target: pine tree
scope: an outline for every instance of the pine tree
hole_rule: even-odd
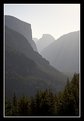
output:
[[[59,98],[58,96],[58,101],[57,108],[58,106],[57,111],[58,115],[71,116],[79,115],[78,114],[79,106],[78,101],[79,103],[79,95],[78,91],[79,93],[78,89],[79,90],[78,86],[79,88],[78,84],[79,85],[78,81],[79,82],[78,76],[75,74],[72,79],[70,83],[68,80],[64,90],[61,94]]]
[[[36,105],[35,100],[32,96],[31,98],[31,99],[30,103],[31,101],[30,106],[30,115],[34,115],[32,116],[36,115]]]
[[[7,99],[6,98],[5,105],[5,115],[7,116],[11,116],[12,114],[12,107],[11,102]]]
[[[15,92],[13,96],[13,100],[12,103],[13,101],[12,108],[12,115],[17,115],[18,110],[17,107],[17,99],[15,94]]]
[[[12,100],[12,102],[11,102],[8,100],[6,100],[5,110],[5,114],[8,116],[12,115],[17,116],[17,115],[20,116],[25,116],[32,115],[32,116],[36,115],[39,116],[37,115],[48,116],[54,116],[52,115],[59,116],[78,116],[79,114],[79,76],[78,74],[74,74],[74,75],[71,81],[70,82],[68,78],[67,81],[67,82],[65,87],[63,91],[59,92],[58,94],[54,94],[49,88],[49,90],[47,89],[44,91],[41,90],[37,92],[37,94],[33,97],[29,98],[29,97],[22,96],[24,97],[22,97],[17,100],[15,93],[14,94]]]
[[[25,116],[30,115],[30,102],[27,97],[23,96],[20,100],[19,98],[18,107],[18,115]]]

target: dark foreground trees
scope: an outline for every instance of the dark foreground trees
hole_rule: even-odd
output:
[[[75,74],[73,77],[73,78],[70,83],[69,81],[68,81],[63,92],[60,92],[62,93],[58,95],[57,104],[57,113],[58,115],[67,116],[75,116],[79,115],[79,75]]]
[[[5,109],[5,115],[8,116],[30,116],[28,115],[33,116],[37,116],[35,115],[40,116],[40,115],[43,116],[78,116],[79,114],[79,76],[78,74],[74,74],[74,75],[71,81],[68,80],[64,90],[63,91],[58,93],[59,94],[55,94],[49,89],[48,91],[47,89],[44,91],[38,91],[36,95],[33,97],[26,97],[24,96],[18,99],[16,98],[15,93],[12,100],[13,101],[6,100]]]

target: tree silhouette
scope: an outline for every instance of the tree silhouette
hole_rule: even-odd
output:
[[[78,74],[74,74],[74,75],[70,82],[68,78],[67,81],[67,82],[65,87],[63,91],[54,94],[51,90],[52,89],[47,89],[43,91],[42,90],[38,91],[37,92],[35,96],[33,97],[28,97],[24,96],[17,99],[15,94],[15,92],[11,101],[6,99],[5,110],[5,115],[9,116],[13,115],[14,116],[30,116],[28,115],[34,116],[34,115],[38,116],[42,115],[40,116],[54,116],[52,115],[59,116],[78,116],[79,114],[79,76]]]

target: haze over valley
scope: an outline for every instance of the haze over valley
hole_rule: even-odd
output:
[[[62,73],[56,69],[51,66],[48,61],[41,56],[38,52],[36,52],[37,49],[33,48],[37,46],[33,46],[32,47],[32,43],[34,43],[33,45],[35,44],[32,38],[28,38],[24,36],[26,35],[23,36],[23,32],[21,35],[21,33],[23,30],[25,34],[26,32],[26,30],[29,30],[29,35],[32,36],[31,31],[30,24],[27,24],[26,27],[27,29],[25,29],[25,26],[26,23],[14,17],[10,16],[5,16],[5,37],[6,41],[5,43],[6,51],[6,91],[7,95],[12,95],[14,91],[19,95],[29,93],[26,95],[34,95],[37,90],[43,88],[41,89],[50,88],[56,91],[63,89],[64,86],[66,82],[66,76]],[[21,89],[22,85],[24,88],[24,90]],[[12,25],[13,23],[14,27],[10,25]],[[34,90],[30,91],[32,87],[32,89]],[[28,42],[33,41],[30,43]],[[19,30],[17,29],[18,27],[19,29]],[[19,88],[16,87],[20,86],[19,87]],[[18,84],[17,82],[18,79]],[[39,80],[39,84],[38,82]],[[20,81],[21,80],[23,81]],[[24,85],[26,86],[23,86]],[[12,91],[9,91],[10,90]]]

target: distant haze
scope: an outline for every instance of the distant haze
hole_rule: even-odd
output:
[[[56,39],[61,36],[61,35],[66,34],[70,32],[80,30],[80,4],[4,4],[4,15],[11,15],[16,17],[26,22],[31,24],[32,28],[32,34],[33,38],[39,38],[35,40],[38,40],[40,38],[41,38],[43,34],[50,34]]]
[[[79,40],[80,34],[80,32],[78,31],[74,31],[76,32],[71,32],[62,36],[56,41],[55,41],[41,51],[40,54],[49,61],[52,66],[62,72],[68,75],[69,76],[73,75],[75,73],[80,73],[79,66],[79,44],[80,38]]]

